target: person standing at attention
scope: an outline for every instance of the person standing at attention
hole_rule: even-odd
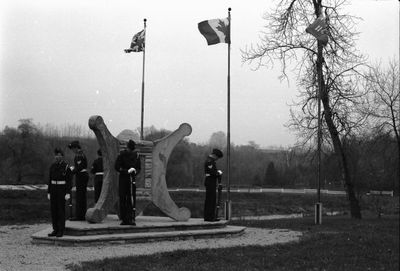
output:
[[[48,192],[48,196],[47,196],[50,201],[51,213],[52,225],[53,231],[47,236],[51,237],[55,236],[58,237],[62,237],[64,233],[65,227],[65,206],[66,200],[70,199],[72,184],[71,186],[72,173],[70,169],[68,164],[64,160],[64,154],[62,150],[57,147],[54,151],[55,162],[51,165],[49,173]]]
[[[223,153],[218,149],[213,149],[212,153],[207,157],[204,164],[205,176],[205,182],[204,184],[206,188],[206,193],[204,207],[204,221],[217,221],[219,220],[215,217],[216,213],[216,192],[217,182],[220,177],[221,179],[222,171],[217,169],[216,164],[217,160],[223,157]]]
[[[132,193],[135,184],[135,176],[139,173],[141,168],[141,164],[139,154],[135,149],[136,145],[133,140],[129,140],[127,144],[127,149],[122,151],[118,156],[115,163],[115,168],[119,173],[119,198],[120,214],[122,222],[121,225],[136,225],[134,221],[136,219],[133,216],[135,206],[133,205],[136,200],[131,198],[137,196]]]
[[[89,177],[87,170],[87,160],[85,155],[80,146],[79,141],[73,141],[67,146],[75,153],[74,162],[74,166],[71,166],[71,170],[75,175],[76,197],[76,208],[75,217],[70,220],[76,220],[81,221],[85,220],[85,216],[87,208],[87,186]]]

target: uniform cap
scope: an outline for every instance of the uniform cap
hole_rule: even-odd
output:
[[[76,148],[81,149],[79,142],[80,141],[72,141],[68,146],[69,149]]]
[[[129,140],[127,144],[127,146],[130,150],[134,150],[136,145],[134,141],[133,140]]]
[[[223,156],[223,154],[221,150],[217,149],[213,149],[212,154],[216,155],[218,158],[222,158]]]

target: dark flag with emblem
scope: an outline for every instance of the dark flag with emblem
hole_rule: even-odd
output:
[[[324,46],[328,43],[328,34],[327,25],[324,17],[320,16],[310,25],[306,28],[306,32],[312,35],[318,40],[322,42]]]
[[[230,44],[230,32],[229,28],[230,26],[228,18],[224,18],[226,19],[215,19],[203,21],[199,23],[198,24],[198,28],[201,34],[206,38],[208,45],[211,45],[219,43],[226,43]]]
[[[135,52],[139,52],[144,51],[145,47],[145,30],[142,30],[133,36],[130,47],[131,48],[127,49],[123,50],[127,53]]]

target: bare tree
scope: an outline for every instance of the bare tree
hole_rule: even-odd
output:
[[[400,120],[400,97],[399,82],[400,78],[399,63],[394,59],[389,62],[387,69],[383,68],[381,64],[376,64],[370,67],[366,75],[365,86],[368,93],[368,98],[367,102],[362,109],[362,113],[369,117],[370,125],[379,133],[387,133],[395,138],[397,143],[398,157],[398,166],[397,170],[398,182],[400,183]],[[395,189],[395,184],[393,181],[393,189]]]
[[[358,107],[361,96],[357,87],[360,74],[359,69],[363,66],[365,59],[355,48],[355,40],[358,33],[353,30],[358,18],[342,13],[343,6],[347,4],[348,0],[280,0],[275,9],[265,15],[265,19],[268,23],[260,43],[243,51],[243,60],[249,62],[256,62],[259,66],[272,66],[275,60],[281,63],[282,78],[288,79],[287,70],[292,67],[296,74],[296,79],[300,94],[297,105],[298,111],[291,111],[292,118],[291,127],[297,130],[307,143],[316,137],[318,120],[317,114],[318,100],[318,81],[321,85],[320,93],[323,109],[322,116],[325,121],[322,128],[322,134],[329,139],[324,141],[325,145],[331,144],[338,159],[341,167],[350,205],[350,210],[352,218],[361,218],[360,206],[354,192],[354,185],[349,170],[348,163],[342,140],[358,126],[364,120],[351,109]],[[317,17],[325,16],[329,39],[327,46],[304,31]]]
[[[214,132],[210,137],[209,142],[208,142],[210,146],[214,148],[218,148],[222,149],[226,147],[226,142],[227,142],[225,133],[221,131],[217,131],[219,132]]]

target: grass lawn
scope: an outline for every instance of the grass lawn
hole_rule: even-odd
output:
[[[231,193],[232,217],[301,213],[305,215],[313,215],[316,196],[311,194],[292,194],[270,193]],[[0,225],[9,224],[28,224],[46,222],[50,222],[50,204],[47,198],[47,191],[43,190],[22,191],[0,190]],[[363,196],[360,200],[360,204],[363,212],[373,213],[377,216],[377,209],[381,209],[386,214],[398,214],[399,210],[399,197],[369,197]],[[196,218],[203,217],[203,212],[205,193],[187,192],[170,192],[171,197],[179,207],[184,206],[191,210],[191,217]],[[327,195],[323,195],[322,199],[324,211],[338,211],[344,213],[348,212],[348,201],[345,196]],[[152,204],[149,204],[143,213],[144,215],[165,216],[159,209]],[[88,191],[87,196],[87,201],[88,207],[94,206],[94,198],[93,191]],[[226,199],[226,193],[223,193],[223,203]],[[67,209],[67,217],[70,211]]]
[[[314,270],[399,270],[399,215],[381,217],[380,219],[373,217],[360,220],[351,219],[347,216],[335,217],[323,217],[323,225],[314,225],[313,218],[305,218],[262,221],[237,221],[233,224],[264,228],[284,228],[304,232],[304,237],[298,242],[268,246],[253,246],[187,251],[182,250],[168,253],[160,253],[155,255],[105,259],[100,261],[85,262],[80,265],[72,265],[67,267],[72,271],[95,270],[206,270]]]

